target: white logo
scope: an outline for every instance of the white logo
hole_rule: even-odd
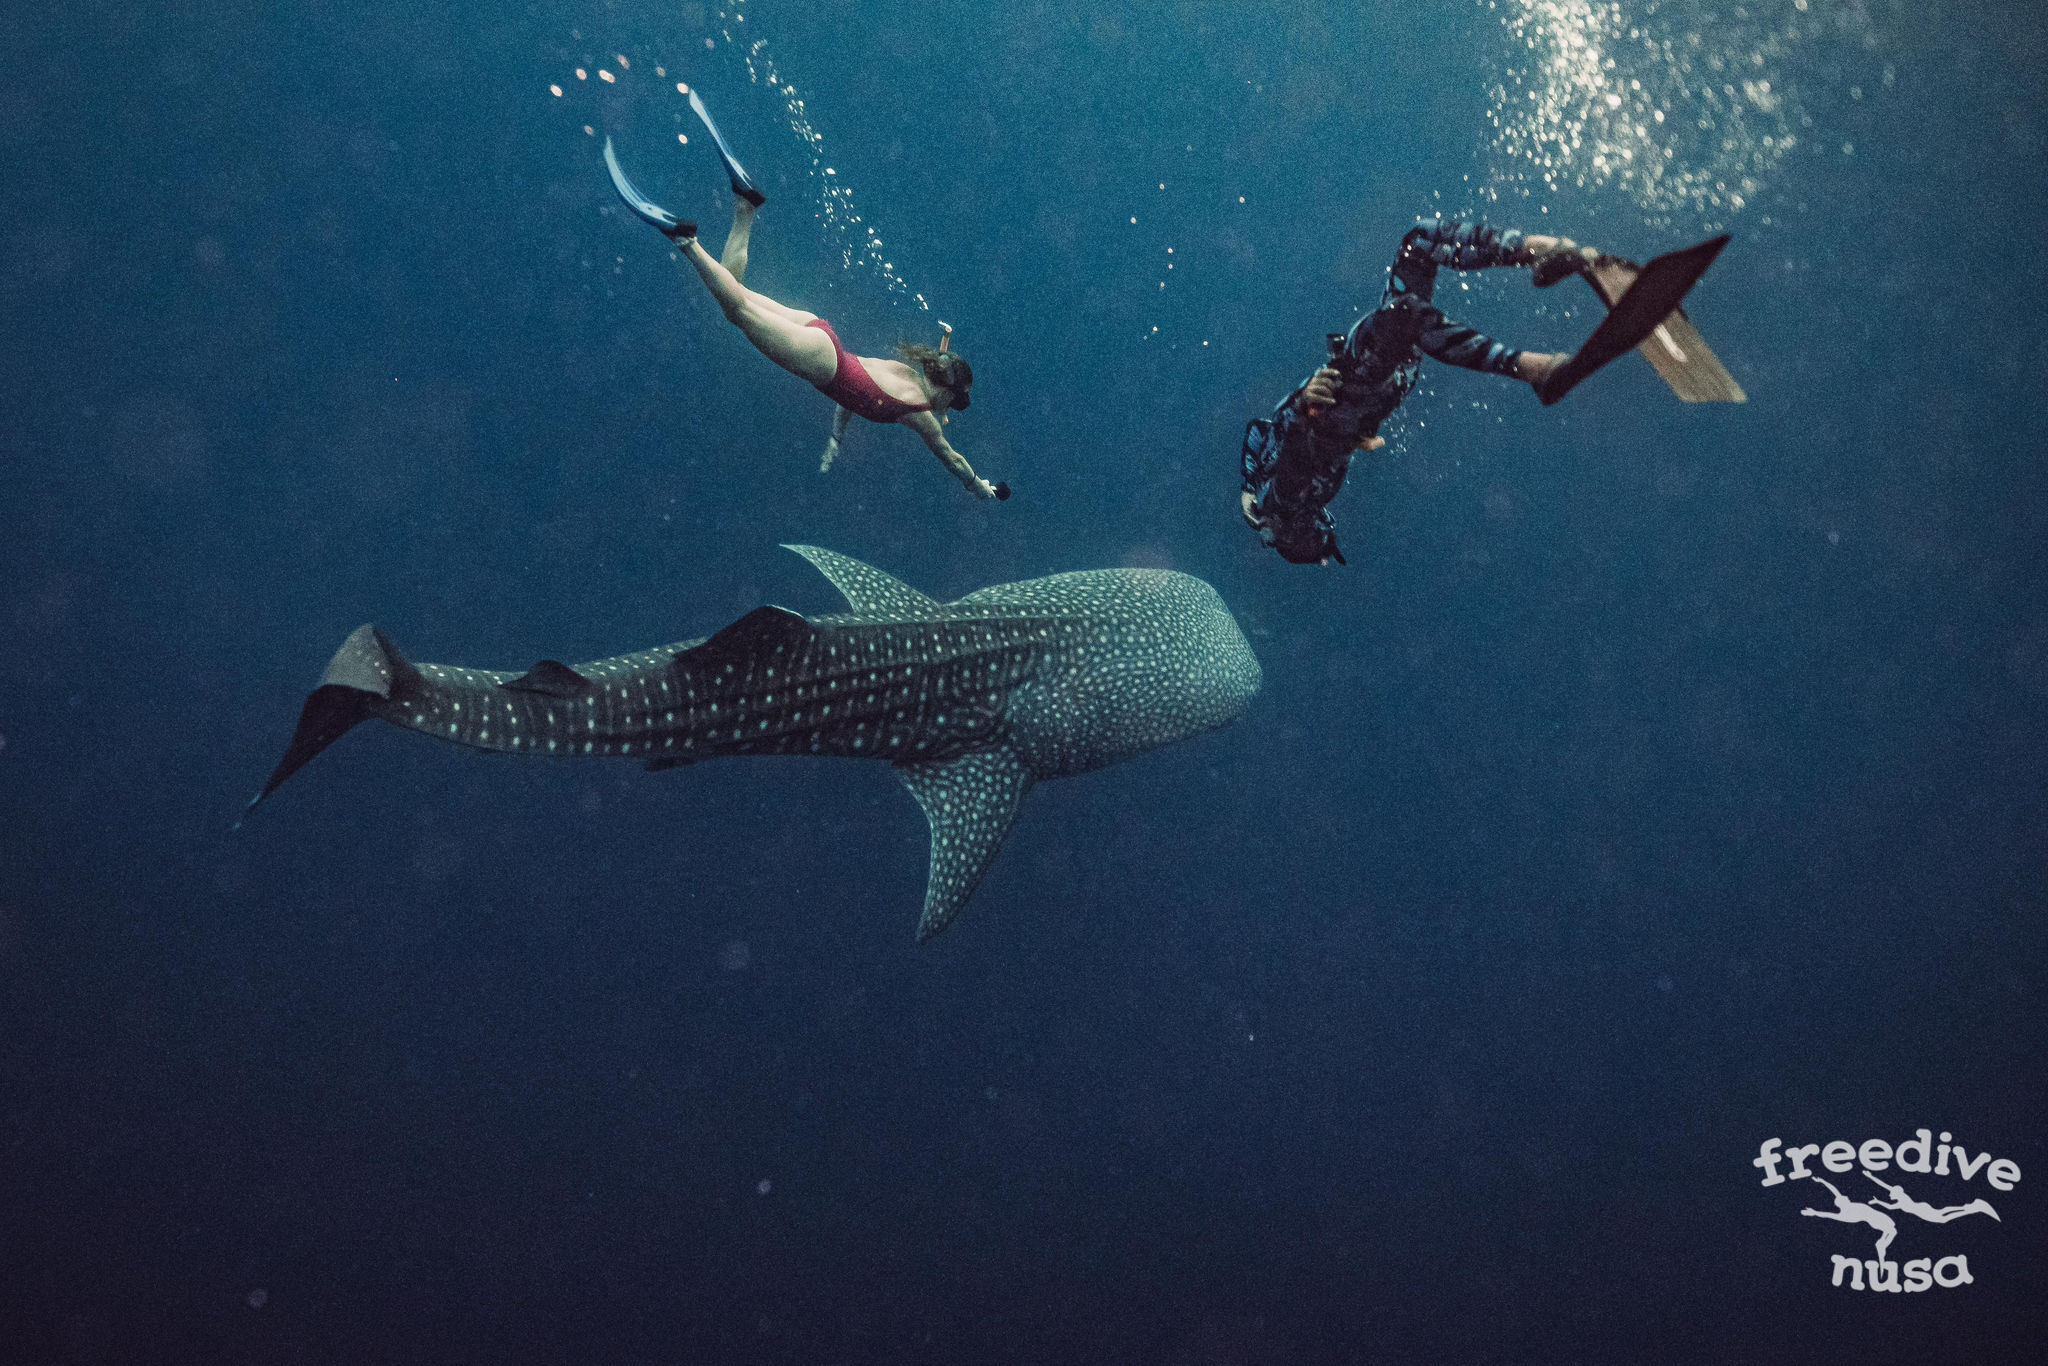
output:
[[[1911,1196],[1903,1186],[1876,1175],[1894,1166],[1901,1172],[1948,1178],[1953,1156],[1955,1174],[1967,1183],[1982,1173],[1989,1188],[2009,1192],[2022,1177],[2016,1162],[1980,1152],[1972,1156],[1944,1130],[1936,1142],[1926,1128],[1895,1147],[1879,1138],[1854,1146],[1842,1140],[1783,1149],[1781,1138],[1764,1140],[1751,1164],[1765,1172],[1761,1185],[1768,1187],[1808,1178],[1831,1193],[1831,1208],[1801,1208],[1800,1215],[1869,1227],[1877,1232],[1874,1261],[1833,1255],[1831,1284],[1861,1290],[1920,1292],[1934,1287],[1955,1288],[1974,1281],[1964,1254],[1916,1258],[1901,1265],[1888,1260],[1887,1253],[1899,1232],[1898,1213],[1938,1226],[1979,1213],[1999,1221],[1997,1210],[1983,1197],[1942,1207]],[[1858,1200],[1806,1166],[1815,1155],[1826,1170],[1843,1175],[1860,1166],[1862,1175],[1883,1193]],[[1778,1168],[1787,1162],[1791,1169],[1782,1175]]]

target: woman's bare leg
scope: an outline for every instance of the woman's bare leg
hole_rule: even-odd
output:
[[[758,207],[744,199],[736,199],[732,226],[720,256],[720,262],[733,276],[735,280],[743,284],[748,264],[751,228]],[[782,305],[759,292],[749,291],[754,305],[768,312],[782,317],[798,326],[806,326],[816,315]]]
[[[813,384],[829,383],[837,371],[837,356],[830,340],[822,330],[806,326],[816,316],[789,309],[747,289],[724,264],[714,259],[694,236],[678,245],[713,294],[728,320],[734,323],[761,352],[783,368]]]
[[[749,201],[736,197],[732,225],[720,256],[720,262],[733,276],[735,280],[743,284],[747,268],[751,228],[756,209]]]

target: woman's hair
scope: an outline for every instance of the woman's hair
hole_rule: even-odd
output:
[[[896,348],[900,357],[907,363],[918,367],[933,386],[947,388],[951,395],[951,407],[956,409],[968,408],[968,390],[973,382],[973,369],[966,360],[954,353],[943,352],[921,343],[899,342]]]

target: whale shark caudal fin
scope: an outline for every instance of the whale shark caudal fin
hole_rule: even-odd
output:
[[[249,807],[254,807],[309,761],[354,726],[375,715],[380,704],[421,684],[418,670],[403,657],[376,626],[367,623],[350,634],[330,662],[320,682],[305,703],[287,751]]]
[[[943,762],[897,765],[897,771],[925,811],[930,827],[930,866],[926,900],[916,933],[921,943],[942,932],[975,891],[1010,830],[1021,800],[1033,781],[1019,760],[1005,747],[999,746]]]
[[[918,618],[929,617],[943,605],[891,575],[850,557],[810,545],[786,544],[785,548],[808,560],[843,594],[854,613],[864,616]]]

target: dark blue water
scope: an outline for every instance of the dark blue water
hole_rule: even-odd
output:
[[[2026,1361],[2043,1352],[2048,770],[2048,281],[2048,24],[2033,4],[1644,10],[1643,22],[1702,36],[1692,94],[1658,93],[1697,184],[1683,194],[1578,162],[1554,183],[1495,126],[1525,118],[1507,7],[754,3],[743,27],[711,5],[221,4],[49,6],[5,26],[0,241],[0,621],[0,1358],[10,1362]],[[671,773],[488,758],[367,727],[231,833],[331,650],[367,619],[424,659],[513,669],[707,633],[763,601],[829,612],[834,596],[780,541],[836,547],[942,596],[1052,570],[1173,566],[1215,583],[1265,663],[1266,693],[1233,729],[1035,794],[984,888],[947,935],[917,947],[925,821],[884,767],[741,760]],[[1349,568],[1285,566],[1236,521],[1237,440],[1374,296],[1401,231],[1440,210],[1558,232],[1642,258],[1726,227],[1736,239],[1691,303],[1751,402],[1685,409],[1632,357],[1550,410],[1509,382],[1437,368],[1338,504]],[[672,80],[703,88],[768,190],[749,284],[827,315],[868,355],[951,322],[980,379],[952,438],[1014,501],[974,504],[906,433],[859,426],[830,475],[814,472],[830,405],[751,351],[655,235],[614,213],[590,125],[616,134],[651,193],[719,229],[729,198]],[[1871,1230],[1799,1216],[1814,1186],[1759,1186],[1758,1144],[1907,1139],[1922,1126],[2018,1164],[2019,1183],[1890,1175],[1939,1206],[1989,1196],[2000,1217],[1901,1223],[1895,1259],[1966,1255],[1970,1284],[1891,1296],[1829,1285],[1831,1255],[1871,1258]],[[1495,271],[1439,298],[1512,344],[1564,350],[1592,325],[1591,303]],[[863,222],[851,225],[745,48],[796,90]],[[859,261],[871,226],[902,285]]]

